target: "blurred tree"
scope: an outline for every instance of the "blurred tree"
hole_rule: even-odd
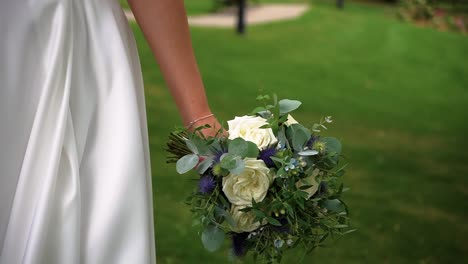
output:
[[[237,32],[240,34],[244,34],[245,32],[245,18],[246,0],[237,0],[238,8],[238,17],[237,28]]]
[[[342,9],[344,8],[344,0],[337,0],[336,2],[337,8]]]
[[[237,10],[237,16],[236,31],[240,34],[244,34],[246,30],[246,21],[247,3],[250,1],[248,0],[214,0],[214,9],[217,10],[223,7],[230,6],[236,6]],[[258,3],[260,1],[258,0],[250,0],[252,2]],[[341,1],[345,1],[343,0],[338,0]]]

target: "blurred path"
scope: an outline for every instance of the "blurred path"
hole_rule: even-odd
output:
[[[266,4],[262,5],[252,6],[248,7],[246,19],[248,24],[259,24],[283,20],[290,20],[299,17],[305,13],[310,7],[306,4]],[[205,15],[189,16],[189,24],[194,26],[217,27],[231,27],[235,25],[237,18],[236,11],[237,11],[235,7],[225,9],[219,12]],[[124,10],[129,21],[134,21],[135,19],[130,10]]]

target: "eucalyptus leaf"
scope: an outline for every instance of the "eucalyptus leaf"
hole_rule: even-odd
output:
[[[282,115],[286,114],[295,110],[302,104],[300,101],[287,99],[283,99],[278,102],[279,103],[280,115]]]
[[[295,151],[301,151],[303,148],[308,139],[308,135],[302,130],[299,130],[295,135],[292,142],[293,147]]]
[[[296,151],[303,151],[304,146],[310,138],[311,134],[309,130],[303,126],[299,124],[293,124],[289,126],[288,126],[286,130],[286,135],[292,144],[293,149]]]
[[[236,162],[237,164],[236,157],[236,156],[232,154],[228,153],[221,155],[221,164],[220,162],[221,167],[228,170],[233,169],[236,167]]]
[[[196,148],[199,155],[212,155],[212,153],[210,149],[207,144],[207,141],[197,136],[192,136],[190,139],[190,141]]]
[[[194,154],[189,154],[184,156],[176,162],[176,169],[179,174],[183,174],[191,170],[198,164],[199,160],[199,159],[198,155]]]
[[[257,158],[259,154],[259,151],[258,147],[255,143],[248,141],[247,140],[248,149],[246,157],[253,158]]]
[[[216,206],[215,209],[215,214],[222,217],[228,222],[231,227],[236,228],[236,224],[230,213],[218,206]]]
[[[225,218],[225,219],[230,226],[235,229],[237,228],[237,225],[235,221],[232,217],[231,214],[226,211],[225,212],[224,216]]]
[[[198,154],[199,154],[199,152],[197,146],[190,140],[185,140],[186,145],[193,153]]]
[[[263,111],[262,111],[255,113],[261,116],[263,118],[267,119],[271,117],[272,115],[272,113],[270,111],[267,110]]]
[[[346,210],[345,206],[337,199],[332,199],[334,200],[325,200],[323,203],[324,207],[336,213],[340,213]]]
[[[249,149],[248,142],[241,138],[236,138],[229,142],[228,150],[229,154],[231,154],[239,156],[243,158],[248,155]]]
[[[285,147],[287,144],[287,139],[286,135],[285,128],[284,126],[281,126],[278,131],[277,137],[278,141],[278,143],[281,147]]]
[[[220,248],[222,245],[224,241],[225,234],[224,233],[221,229],[214,225],[208,225],[202,234],[201,239],[204,246],[208,251],[213,252]]]
[[[234,174],[232,175],[237,175],[241,173],[242,173],[245,168],[245,162],[241,159],[236,159],[235,167],[231,169],[229,169],[230,173]]]
[[[322,137],[320,140],[320,141],[325,143],[325,147],[327,152],[337,154],[339,155],[340,154],[342,150],[342,146],[340,141],[337,139],[333,137]]]
[[[200,163],[197,168],[197,172],[200,174],[204,174],[209,167],[213,164],[213,157],[207,157],[201,162]]]
[[[319,152],[315,150],[303,150],[305,151],[301,151],[297,154],[304,156],[313,156],[318,154]]]

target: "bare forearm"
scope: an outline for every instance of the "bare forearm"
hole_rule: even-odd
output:
[[[203,85],[193,51],[190,36],[183,0],[128,0],[135,17],[147,40],[159,64],[167,84],[182,116],[183,121],[185,125],[194,120],[210,113]]]

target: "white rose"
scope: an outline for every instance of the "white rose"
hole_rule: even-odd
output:
[[[232,173],[224,177],[222,183],[223,187],[223,191],[231,203],[235,205],[252,205],[252,198],[257,202],[262,201],[265,197],[272,181],[270,173],[263,160],[258,160],[250,158],[244,159],[245,165],[244,170],[239,174],[234,175]]]
[[[236,117],[232,120],[228,121],[228,127],[229,139],[234,139],[240,137],[247,141],[251,141],[257,145],[259,149],[264,149],[273,144],[277,142],[277,140],[271,128],[259,128],[262,126],[268,124],[266,120],[262,117],[248,116],[243,116],[241,117]]]
[[[289,126],[293,124],[298,124],[298,120],[297,122],[289,113],[287,119],[284,123],[286,126]]]
[[[319,174],[319,169],[315,169],[312,173],[312,175],[301,180],[300,180],[296,183],[296,187],[299,188],[302,186],[307,185],[313,185],[309,188],[301,191],[304,191],[308,193],[308,198],[309,198],[317,192],[319,185],[319,184],[316,180],[316,178]],[[307,183],[306,185],[304,182],[304,181]]]
[[[238,211],[240,210],[246,207],[247,206],[239,206],[233,205],[231,208],[231,214],[236,226],[233,230],[233,231],[238,233],[245,232],[249,232],[253,231],[261,226],[260,222],[259,221],[255,221],[255,216],[253,212],[252,211],[246,212]]]

